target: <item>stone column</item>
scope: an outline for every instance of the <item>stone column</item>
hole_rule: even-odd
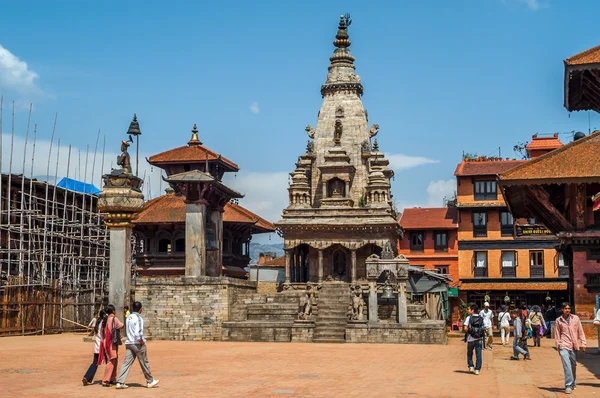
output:
[[[368,323],[378,323],[378,307],[377,290],[375,281],[370,281],[369,284],[368,312]]]
[[[398,283],[398,305],[397,307],[398,323],[407,323],[407,312],[406,289],[406,281],[401,281],[403,282]]]
[[[318,283],[322,283],[323,279],[323,251],[324,250],[320,249],[318,251]]]
[[[120,173],[112,173],[103,176],[104,185],[97,202],[100,212],[105,213],[104,222],[110,230],[109,276],[108,280],[109,294],[108,292],[109,302],[115,306],[117,316],[123,317],[123,307],[130,304],[132,261],[132,245],[131,238],[133,227],[132,220],[136,218],[138,212],[142,210],[144,205],[144,198],[141,192],[142,179],[124,171]]]
[[[206,275],[206,261],[205,228],[206,206],[197,202],[190,202],[186,204],[186,213],[185,236],[186,240],[185,251],[185,276],[202,276]]]
[[[286,249],[285,252],[285,274],[284,287],[289,287],[290,285],[290,258],[291,252],[290,254],[290,249]]]
[[[350,196],[350,185],[349,181],[345,181],[345,197],[349,198]]]
[[[110,228],[110,245],[109,268],[109,303],[115,305],[117,317],[121,318],[123,313],[123,307],[126,305],[131,306],[131,300],[130,296],[131,284],[132,258],[131,238],[132,227],[128,226],[122,227],[114,227]]]
[[[356,250],[352,250],[351,253],[351,282],[354,284],[356,281],[356,265],[357,261]]]

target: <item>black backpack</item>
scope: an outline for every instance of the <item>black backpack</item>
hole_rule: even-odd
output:
[[[479,339],[483,337],[484,331],[483,323],[483,319],[481,316],[477,315],[471,315],[469,322],[469,328],[468,332],[471,337],[475,339]]]

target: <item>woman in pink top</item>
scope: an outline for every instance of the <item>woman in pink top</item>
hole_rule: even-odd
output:
[[[102,384],[103,386],[108,387],[116,384],[116,375],[118,363],[118,344],[112,344],[112,335],[114,330],[122,329],[124,325],[115,315],[115,307],[111,304],[106,307],[107,316],[101,325],[102,331],[102,338],[98,363],[100,364],[104,361],[106,361],[106,366]]]
[[[575,315],[571,315],[571,307],[569,303],[563,303],[563,315],[556,320],[555,327],[555,341],[562,361],[565,379],[565,393],[570,395],[576,386],[576,353],[579,349],[578,340],[581,340],[581,351],[586,352],[586,338],[579,318]]]

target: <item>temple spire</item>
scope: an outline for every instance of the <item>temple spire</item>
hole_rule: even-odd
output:
[[[189,142],[188,141],[188,146],[197,146],[202,145],[202,143],[199,139],[198,136],[198,132],[196,124],[194,124],[192,131],[192,136]]]
[[[326,82],[321,88],[321,94],[324,95],[339,92],[355,92],[360,96],[363,92],[363,88],[360,82],[360,77],[354,73],[355,68],[354,63],[355,58],[352,55],[349,49],[351,42],[349,38],[348,28],[352,22],[348,13],[340,17],[337,33],[333,42],[335,49],[333,54],[330,58],[330,64],[328,68],[329,71]]]

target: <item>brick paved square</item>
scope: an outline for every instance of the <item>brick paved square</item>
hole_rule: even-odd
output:
[[[482,375],[476,376],[467,372],[464,342],[453,338],[447,346],[428,345],[248,343],[149,341],[148,350],[152,373],[161,380],[158,388],[151,390],[146,388],[139,366],[134,364],[128,378],[129,390],[106,389],[97,384],[86,387],[81,386],[81,379],[92,358],[93,345],[82,341],[82,335],[65,334],[61,335],[0,338],[0,395],[7,397],[19,396],[40,397],[88,397],[96,395],[132,397],[457,397],[507,397],[517,395],[531,397],[550,397],[563,396],[563,377],[559,356],[552,347],[552,340],[544,339],[541,348],[531,348],[533,361],[508,361],[512,348],[496,346],[493,351],[484,351]],[[573,396],[584,397],[600,396],[600,357],[592,347],[587,354],[578,353],[578,387]],[[103,373],[103,365],[97,374],[96,384]]]

